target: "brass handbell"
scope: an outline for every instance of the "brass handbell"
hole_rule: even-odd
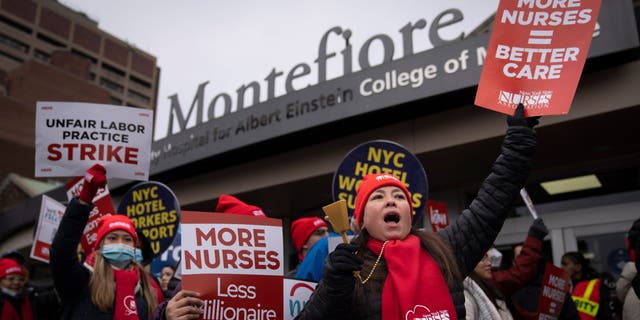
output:
[[[349,243],[347,236],[347,232],[350,228],[349,227],[349,222],[346,201],[344,200],[340,200],[328,205],[327,205],[322,208],[326,215],[325,218],[332,226],[334,232],[341,234],[344,243]],[[355,278],[358,278],[362,283],[362,279],[360,275],[360,271],[354,271],[353,273]]]
[[[344,243],[349,243],[346,232],[349,230],[349,225],[347,209],[346,200],[340,200],[328,205],[327,205],[322,208],[326,215],[325,220],[329,221],[333,228],[334,232],[342,234],[341,235]]]

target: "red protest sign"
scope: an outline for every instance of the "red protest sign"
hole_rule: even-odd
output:
[[[446,203],[431,200],[427,200],[427,210],[433,232],[437,232],[447,227],[449,223],[448,214],[447,210]]]
[[[203,319],[283,319],[283,241],[281,220],[261,217],[187,211],[183,211],[181,219],[181,235],[182,255],[181,266],[183,289],[198,291],[204,303]]]
[[[600,7],[601,0],[570,0],[566,1],[554,0],[501,0],[497,12],[475,100],[476,105],[507,114],[512,114],[519,103],[525,104],[526,116],[565,114],[569,111],[588,52]]]
[[[86,256],[88,256],[93,250],[97,236],[98,221],[102,216],[107,215],[115,214],[115,212],[108,188],[106,185],[104,188],[100,188],[92,201],[95,207],[91,211],[81,239],[81,245]],[[83,185],[83,181],[82,177],[77,177],[69,182],[66,186],[67,197],[69,201],[74,197],[79,195]]]
[[[550,263],[547,263],[545,268],[544,279],[540,295],[538,309],[538,315],[537,319],[557,319],[562,309],[566,294],[569,290],[569,278],[563,269],[557,267]]]

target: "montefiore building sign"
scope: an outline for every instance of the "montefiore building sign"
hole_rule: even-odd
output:
[[[214,92],[211,100],[205,100],[208,81],[202,82],[191,100],[175,95],[170,97],[169,121],[167,137],[152,143],[150,173],[155,174],[186,164],[281,136],[408,102],[476,86],[479,81],[490,33],[465,38],[462,32],[457,37],[444,39],[441,35],[441,29],[464,21],[463,13],[455,8],[442,11],[431,21],[423,20],[409,21],[388,34],[399,32],[401,41],[394,41],[392,37],[383,33],[372,35],[360,46],[352,46],[348,40],[356,31],[338,25],[326,31],[319,40],[317,58],[312,62],[299,63],[288,70],[271,69],[264,79],[252,81],[239,85],[235,92]],[[639,47],[632,1],[603,1],[589,52],[590,58]],[[428,30],[428,40],[434,49],[414,53],[414,41],[428,41],[423,38],[415,39],[413,32]],[[341,76],[327,80],[327,64],[341,64]],[[369,58],[373,50],[379,50],[383,61],[374,65]],[[340,50],[328,50],[328,42],[338,40],[344,43]],[[285,94],[276,97],[276,85],[285,87]],[[392,59],[396,50],[403,53],[400,58]],[[317,79],[311,79],[313,70]],[[188,128],[189,121],[196,124]],[[356,63],[360,68],[353,72]]]

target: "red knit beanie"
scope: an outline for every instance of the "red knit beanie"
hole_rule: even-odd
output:
[[[94,247],[97,250],[102,239],[109,233],[116,230],[122,230],[128,233],[132,236],[135,243],[137,243],[138,239],[134,223],[125,215],[115,214],[101,217],[98,223],[98,228],[96,241]]]
[[[307,241],[314,231],[322,227],[328,227],[326,223],[321,218],[317,217],[309,217],[305,218],[301,218],[294,221],[291,226],[291,233],[293,244],[298,254],[299,261],[302,261],[303,259],[302,251],[301,250],[303,246]]]
[[[1,279],[9,275],[16,274],[23,275],[21,276],[26,276],[25,272],[19,264],[15,260],[8,258],[4,258],[0,260],[0,279]]]
[[[247,204],[232,196],[224,194],[221,194],[219,198],[217,206],[214,212],[225,213],[242,215],[255,216],[266,217],[262,209],[256,206],[251,205]]]
[[[388,174],[367,174],[363,179],[357,190],[355,203],[354,216],[359,227],[361,227],[363,218],[364,210],[369,197],[374,191],[382,187],[393,186],[400,188],[402,190],[406,197],[410,207],[410,211],[413,219],[413,207],[410,193],[404,184],[399,179],[392,175]]]

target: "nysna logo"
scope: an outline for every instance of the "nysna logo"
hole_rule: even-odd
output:
[[[236,90],[235,100],[229,93],[223,92],[216,94],[210,102],[206,111],[208,120],[218,119],[230,114],[250,107],[255,104],[276,98],[276,86],[285,88],[284,95],[327,81],[327,61],[337,56],[338,52],[327,52],[329,38],[334,35],[343,38],[336,40],[344,44],[344,49],[339,52],[342,57],[342,74],[337,77],[344,76],[354,73],[354,53],[358,54],[357,61],[362,71],[375,66],[370,61],[371,52],[377,48],[382,47],[382,60],[379,64],[384,64],[392,61],[396,46],[401,47],[403,51],[401,59],[415,54],[414,49],[414,38],[421,39],[415,32],[427,28],[427,22],[424,18],[413,22],[409,22],[399,29],[402,41],[398,46],[388,34],[376,34],[365,41],[358,50],[353,48],[349,40],[352,35],[352,31],[338,26],[331,28],[324,33],[320,40],[317,57],[314,61],[317,66],[317,82],[309,78],[313,67],[306,63],[296,64],[283,79],[284,72],[273,68],[269,74],[264,78],[265,84],[254,81],[239,86]],[[195,110],[195,126],[205,123],[204,114],[204,102],[205,88],[209,81],[200,84],[186,116],[184,114],[177,94],[169,96],[170,104],[167,136],[173,135],[185,129]],[[440,34],[440,29],[463,21],[464,17],[462,12],[458,9],[453,8],[442,11],[434,19],[428,29],[428,40],[434,48],[464,38],[463,32],[451,39],[443,39]],[[261,91],[266,84],[266,99],[261,102],[260,97],[264,96]],[[173,128],[174,120],[177,120],[178,127],[175,133]],[[294,82],[299,83],[298,88],[294,87]],[[308,78],[305,84],[303,78]]]
[[[289,314],[292,316],[298,315],[304,307],[310,296],[313,292],[314,288],[308,284],[304,283],[296,283],[291,289],[289,295]]]
[[[400,180],[394,176],[392,175],[383,174],[376,177],[376,179],[379,183],[380,182],[384,180],[390,179],[395,180],[400,182]]]
[[[261,210],[255,210],[252,212],[254,216],[265,216],[264,212]]]
[[[520,102],[526,105],[528,109],[535,108],[549,108],[550,101],[553,95],[553,91],[547,90],[533,92],[529,92],[521,91],[517,93],[500,90],[498,98],[498,103],[511,106],[515,109],[515,108]]]
[[[432,312],[427,307],[420,305],[416,305],[413,310],[409,310],[405,315],[405,320],[449,320],[450,318],[449,312],[447,310],[443,310]]]
[[[109,223],[108,228],[111,229],[118,227],[120,227],[124,228],[128,230],[131,230],[131,225],[125,222],[117,221]]]
[[[18,273],[22,271],[23,270],[19,267],[12,267],[8,268],[5,272],[5,274]]]
[[[132,295],[127,295],[129,296],[125,296],[124,301],[125,311],[125,315],[127,316],[135,314],[137,314],[137,307],[135,297]]]

